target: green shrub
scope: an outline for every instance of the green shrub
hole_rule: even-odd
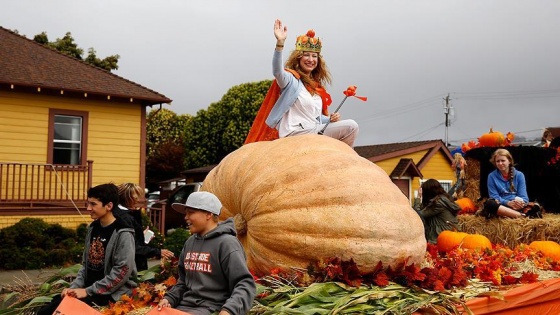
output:
[[[88,225],[84,223],[83,223],[78,226],[76,231],[77,237],[77,241],[82,244],[86,243],[85,242],[85,238],[87,234],[87,231]]]
[[[62,227],[60,224],[56,223],[57,224],[51,224],[46,230],[46,232],[51,239],[53,240],[55,244],[58,244],[62,242],[67,239],[77,240],[77,232],[71,229]]]
[[[53,241],[48,239],[47,231],[49,224],[40,219],[34,218],[24,218],[12,226],[4,228],[5,234],[3,236],[5,246],[34,247],[43,248],[54,245]]]
[[[44,249],[40,248],[27,248],[23,250],[23,254],[25,258],[25,262],[22,262],[24,265],[23,269],[39,269],[43,268],[48,267],[47,261],[49,260],[47,254]]]
[[[73,263],[72,255],[70,249],[54,249],[49,252],[47,257],[46,264],[50,266],[63,266],[67,265],[71,262]]]
[[[0,249],[0,268],[7,269],[34,269],[52,267],[59,267],[75,263],[80,262],[83,251],[84,241],[78,242],[78,236],[77,231],[63,227],[59,224],[49,224],[40,219],[34,218],[24,218],[12,226],[0,230],[0,238],[2,241],[2,245]]]
[[[188,238],[190,236],[190,232],[188,230],[181,228],[177,228],[171,233],[169,233],[164,242],[163,247],[173,252],[177,258],[180,254],[185,242]]]

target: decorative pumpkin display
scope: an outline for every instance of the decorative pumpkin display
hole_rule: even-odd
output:
[[[408,259],[407,263],[421,263],[427,247],[422,221],[410,205],[409,201],[381,168],[361,157],[350,147],[341,141],[322,135],[303,135],[247,144],[226,156],[207,176],[202,187],[218,196],[223,205],[221,218],[234,217],[239,238],[245,249],[249,268],[259,274],[269,274],[273,268],[307,267],[312,263],[336,257],[346,260],[353,259],[362,273],[373,272],[379,261],[385,267],[398,265]]]
[[[492,127],[488,133],[484,133],[479,139],[479,145],[483,147],[496,147],[503,146],[505,143],[505,139],[504,134],[498,131],[494,131],[493,131]]]
[[[437,245],[438,251],[443,252],[447,252],[458,246],[460,246],[463,240],[468,234],[464,232],[451,231],[447,230],[441,232],[438,236],[437,241]]]
[[[511,132],[509,132],[506,134],[505,141],[507,146],[511,145],[511,144],[515,138],[515,134]]]
[[[468,141],[470,142],[464,143],[462,144],[461,149],[463,153],[465,153],[471,149],[478,147],[479,144],[473,140]]]
[[[540,251],[542,252],[545,257],[547,257],[551,258],[556,261],[560,261],[560,246],[557,242],[551,241],[534,241],[530,243],[529,247],[535,250]]]
[[[457,203],[461,209],[462,210],[458,213],[461,214],[471,214],[476,212],[477,211],[477,207],[471,199],[467,197],[466,197],[455,200],[457,201],[454,202]]]
[[[464,237],[461,247],[464,248],[473,250],[477,249],[479,250],[492,249],[492,244],[490,240],[485,236],[480,234],[468,234],[468,235]]]

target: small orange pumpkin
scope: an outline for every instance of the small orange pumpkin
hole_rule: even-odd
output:
[[[479,138],[479,142],[480,146],[485,147],[496,147],[503,146],[505,143],[505,137],[503,133],[498,131],[494,131],[491,127],[489,132],[484,134]]]
[[[490,240],[485,236],[480,234],[468,234],[463,240],[462,244],[462,248],[474,250],[479,250],[492,249],[492,244]]]
[[[442,252],[446,252],[451,250],[454,248],[459,246],[463,240],[468,234],[463,232],[459,232],[447,230],[443,231],[438,235],[437,242],[438,251]]]
[[[560,246],[557,242],[551,241],[532,241],[534,242],[530,243],[529,247],[537,251],[541,251],[545,257],[547,257],[551,258],[556,261],[560,261]]]
[[[506,135],[506,137],[505,141],[507,146],[511,145],[511,144],[515,138],[515,134],[511,132],[509,132]]]
[[[455,203],[458,204],[461,209],[462,210],[458,213],[461,214],[469,214],[474,213],[477,211],[477,207],[471,199],[467,197],[456,199]]]

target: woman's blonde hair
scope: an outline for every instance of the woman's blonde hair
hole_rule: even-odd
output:
[[[133,208],[137,202],[144,193],[144,191],[139,185],[132,183],[124,183],[118,186],[119,197],[119,201],[121,205],[127,208]]]
[[[300,74],[300,78],[304,84],[308,89],[311,87],[315,88],[317,84],[324,86],[331,83],[332,79],[329,71],[323,58],[321,54],[318,53],[318,60],[317,67],[308,75],[303,72],[300,67],[300,60],[305,52],[303,51],[293,50],[287,60],[285,66],[286,68],[294,70]],[[311,94],[315,94],[314,90],[310,90]]]
[[[495,161],[498,156],[503,156],[507,158],[510,163],[509,166],[508,174],[510,186],[510,190],[511,192],[515,192],[516,191],[514,186],[513,183],[514,171],[513,173],[514,167],[514,162],[513,158],[511,154],[508,150],[501,148],[495,151],[492,155],[490,161],[496,168],[496,161]]]

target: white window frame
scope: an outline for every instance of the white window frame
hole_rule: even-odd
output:
[[[442,186],[445,191],[448,192],[451,188],[453,185],[453,181],[451,180],[442,180],[436,179]],[[419,183],[420,187],[425,181],[426,183],[427,179],[419,179]]]
[[[69,163],[58,163],[54,162],[54,164],[60,164],[79,165],[81,160],[82,150],[82,141],[83,137],[82,133],[83,123],[83,117],[78,116],[64,115],[54,115],[55,125],[55,131],[53,139],[53,159],[56,156],[54,152],[57,150],[71,150],[71,155]],[[57,125],[65,125],[70,126],[71,135],[71,140],[56,139],[56,131]],[[57,148],[57,144],[78,144],[78,149],[71,148],[67,149],[63,148]],[[78,123],[57,122],[57,118],[64,118],[77,119]],[[77,154],[77,156],[74,155]]]

